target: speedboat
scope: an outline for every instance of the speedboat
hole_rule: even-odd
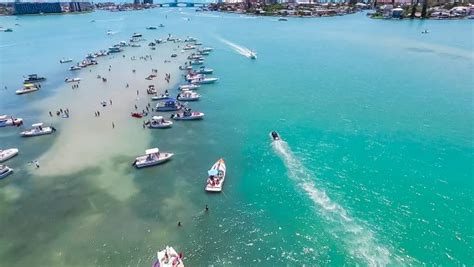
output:
[[[205,190],[209,192],[220,192],[222,191],[222,187],[225,180],[226,172],[226,166],[224,160],[221,158],[214,164],[208,172],[208,177],[206,185]]]
[[[200,55],[193,54],[187,57],[189,58],[187,59],[192,60],[204,60],[204,58]]]
[[[46,78],[45,77],[41,77],[36,74],[31,74],[27,76],[29,77],[23,81],[25,82],[23,83],[36,83],[46,80]]]
[[[191,112],[191,110],[189,108],[184,111],[184,112],[173,114],[171,116],[172,119],[177,120],[199,120],[203,119],[204,115],[204,113],[200,112]]]
[[[23,94],[30,93],[39,90],[39,87],[37,85],[29,83],[30,84],[24,84],[22,89],[16,90],[16,94],[20,95]]]
[[[185,50],[191,50],[197,48],[195,46],[191,45],[187,44],[189,45],[187,45],[182,49]]]
[[[182,70],[189,70],[187,71],[192,70],[192,66],[179,66],[179,69]]]
[[[57,130],[53,127],[48,126],[46,127],[43,126],[43,123],[35,123],[37,124],[33,124],[31,129],[21,132],[20,135],[24,137],[31,137],[36,136],[45,135],[53,133],[53,132]]]
[[[198,54],[201,55],[208,55],[211,53],[208,51],[204,51],[198,50]]]
[[[182,101],[198,101],[201,96],[197,93],[192,91],[186,90],[187,91],[183,91],[177,95],[177,100]]]
[[[70,58],[66,59],[64,58],[62,59],[58,62],[63,63],[68,63],[74,61]]]
[[[287,21],[287,19],[285,18],[279,18],[278,21]]]
[[[216,82],[219,79],[217,78],[199,78],[191,80],[191,83],[200,84],[208,84]]]
[[[210,52],[214,49],[210,47],[204,47],[198,50],[200,52]]]
[[[77,65],[73,65],[75,66],[72,66],[68,69],[71,71],[73,71],[82,69],[83,68]]]
[[[0,115],[0,127],[13,126],[19,126],[23,124],[23,119],[21,118],[14,118],[11,116],[4,115]]]
[[[181,253],[177,253],[172,247],[166,246],[167,247],[163,250],[157,252],[157,260],[153,263],[152,267],[184,267],[184,264],[182,259],[183,257]]]
[[[169,96],[169,94],[167,93],[163,93],[165,94],[156,95],[151,98],[154,101],[161,100],[170,99]]]
[[[199,70],[196,70],[196,73],[201,74],[212,74],[214,70],[209,68],[205,68],[204,66],[202,67],[200,67]]]
[[[0,165],[0,179],[2,179],[6,177],[12,173],[13,171],[13,169],[9,168],[10,167],[4,165]]]
[[[204,63],[204,60],[191,60],[190,63],[192,65],[200,65]]]
[[[187,90],[195,90],[199,88],[201,86],[198,84],[182,84],[184,85],[179,85],[178,89],[182,91]]]
[[[160,164],[169,160],[175,154],[171,153],[163,152],[159,152],[159,148],[151,148],[153,149],[148,149],[145,151],[146,155],[141,156],[137,157],[132,166],[139,168],[152,166]]]
[[[154,26],[150,26],[145,28],[148,30],[155,30],[158,28]]]
[[[151,120],[145,123],[149,128],[156,129],[160,129],[169,128],[172,126],[173,122],[168,120],[166,120],[161,116],[153,116]]]
[[[272,131],[270,134],[270,138],[271,137],[273,141],[277,141],[281,140],[280,136],[279,135],[276,131]]]
[[[0,162],[3,162],[15,156],[19,153],[19,150],[16,148],[9,148],[11,149],[0,150]]]
[[[156,111],[173,111],[180,110],[182,107],[181,103],[172,99],[168,99],[168,100],[161,101],[157,103],[155,110]]]
[[[65,81],[66,83],[77,82],[78,82],[82,79],[78,78],[66,78]]]
[[[250,56],[249,54],[250,59],[256,59],[257,57],[255,52],[251,51],[250,52]]]

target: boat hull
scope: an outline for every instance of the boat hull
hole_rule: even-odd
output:
[[[19,150],[15,148],[11,148],[13,149],[8,149],[1,151],[0,152],[0,163],[3,162],[4,162],[12,158],[18,154],[19,152]]]
[[[173,156],[175,154],[171,153],[162,152],[160,153],[160,157],[159,159],[155,159],[151,161],[150,160],[146,160],[147,156],[146,155],[144,156],[137,157],[134,163],[134,166],[137,168],[142,168],[155,166],[166,162],[170,160]]]

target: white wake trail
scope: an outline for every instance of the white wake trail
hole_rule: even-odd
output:
[[[229,46],[236,52],[246,57],[250,58],[252,54],[252,51],[249,49],[245,47],[241,46],[237,44],[222,38],[218,38],[220,41]]]
[[[343,242],[346,248],[352,256],[364,261],[367,265],[374,266],[384,266],[392,263],[390,258],[391,252],[386,246],[380,244],[376,241],[372,231],[364,227],[348,214],[348,212],[340,205],[329,198],[325,191],[316,187],[313,176],[310,171],[306,169],[296,156],[294,156],[286,142],[282,141],[272,142],[273,148],[284,162],[287,168],[289,176],[297,185],[314,203],[317,210],[322,216],[328,226],[328,231],[337,239]]]

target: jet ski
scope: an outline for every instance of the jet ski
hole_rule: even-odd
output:
[[[273,131],[270,133],[271,139],[272,137],[273,141],[277,141],[281,140],[280,136],[279,135],[276,131]]]

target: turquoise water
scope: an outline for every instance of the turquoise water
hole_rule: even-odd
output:
[[[474,29],[472,21],[393,21],[371,20],[362,14],[322,19],[292,19],[280,23],[274,18],[258,18],[216,13],[197,13],[190,9],[160,9],[135,12],[115,13],[98,12],[74,16],[0,17],[0,25],[13,28],[14,32],[0,34],[0,112],[34,120],[46,111],[34,107],[33,102],[61,93],[59,88],[68,71],[56,61],[63,57],[78,58],[128,37],[132,32],[141,32],[153,38],[171,33],[183,36],[191,35],[216,48],[205,64],[215,69],[220,83],[202,89],[203,99],[192,107],[207,114],[202,122],[176,125],[171,131],[152,132],[152,144],[157,142],[176,153],[175,159],[162,166],[141,171],[130,168],[130,157],[112,153],[110,158],[122,176],[131,180],[138,193],[125,200],[118,199],[91,181],[101,176],[102,169],[88,167],[72,175],[38,177],[25,162],[39,158],[54,142],[56,137],[25,141],[19,138],[16,129],[0,129],[0,147],[20,147],[21,155],[7,163],[18,171],[0,183],[0,266],[7,266],[149,266],[156,250],[168,244],[185,253],[185,263],[190,266],[216,265],[393,265],[410,264],[473,265],[473,147]],[[206,171],[220,157],[226,158],[228,174],[223,193],[210,195],[203,192]],[[25,98],[13,96],[24,75],[35,71],[49,78],[41,91]],[[239,54],[228,42],[257,51],[258,59],[253,61]],[[272,130],[278,130],[285,142],[272,145],[267,134]],[[143,28],[164,22],[165,28],[150,32]],[[108,38],[105,33],[110,29],[119,32]],[[211,208],[207,214],[203,211],[206,203]],[[419,34],[428,28],[431,34]],[[184,225],[177,229],[176,221]]]

